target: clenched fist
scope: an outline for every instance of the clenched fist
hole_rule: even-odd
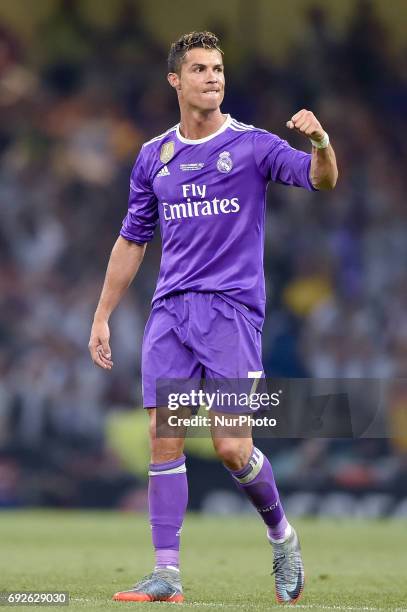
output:
[[[295,129],[299,133],[304,135],[318,142],[322,141],[325,135],[325,132],[316,117],[310,110],[303,109],[292,116],[291,120],[287,121],[286,126],[290,129]]]

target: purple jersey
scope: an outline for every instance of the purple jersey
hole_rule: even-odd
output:
[[[188,140],[181,135],[178,125],[144,144],[132,170],[128,211],[120,233],[127,240],[144,243],[152,239],[156,225],[159,220],[162,239],[162,255],[159,276],[153,301],[171,294],[184,291],[214,292],[240,310],[254,326],[261,330],[265,311],[265,290],[263,260],[266,194],[267,184],[271,181],[313,190],[309,175],[311,155],[294,149],[285,141],[267,131],[237,122],[229,116],[218,131],[202,139]]]

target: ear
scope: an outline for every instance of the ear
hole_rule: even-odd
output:
[[[181,84],[179,76],[177,73],[170,73],[167,75],[167,79],[169,83],[174,89],[179,90],[181,89]]]

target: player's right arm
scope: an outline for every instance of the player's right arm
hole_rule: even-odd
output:
[[[157,201],[152,187],[148,169],[149,165],[147,157],[143,147],[136,161],[131,174],[128,212],[124,220],[120,234],[113,248],[109,261],[102,291],[94,317],[89,344],[89,348],[93,362],[100,367],[106,369],[111,369],[113,365],[109,343],[109,318],[134,278],[143,259],[147,243],[152,239],[158,219]]]
[[[94,317],[89,344],[89,348],[93,362],[104,369],[111,369],[113,365],[109,343],[110,333],[108,322],[111,314],[119,303],[125,292],[133,280],[142,262],[146,248],[146,244],[140,244],[127,240],[120,235],[112,250],[107,268],[106,274],[100,298]]]

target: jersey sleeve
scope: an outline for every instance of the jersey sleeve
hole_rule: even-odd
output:
[[[276,135],[266,132],[256,132],[254,139],[254,152],[256,163],[261,173],[268,180],[286,185],[290,185],[304,188],[310,191],[318,191],[312,184],[310,177],[310,168],[312,155],[295,149],[289,145],[287,141],[281,139]]]
[[[158,209],[157,200],[146,172],[146,163],[143,148],[139,154],[131,173],[130,182],[130,188],[128,208],[127,214],[123,221],[120,235],[130,241],[142,244],[152,240],[158,220]]]

